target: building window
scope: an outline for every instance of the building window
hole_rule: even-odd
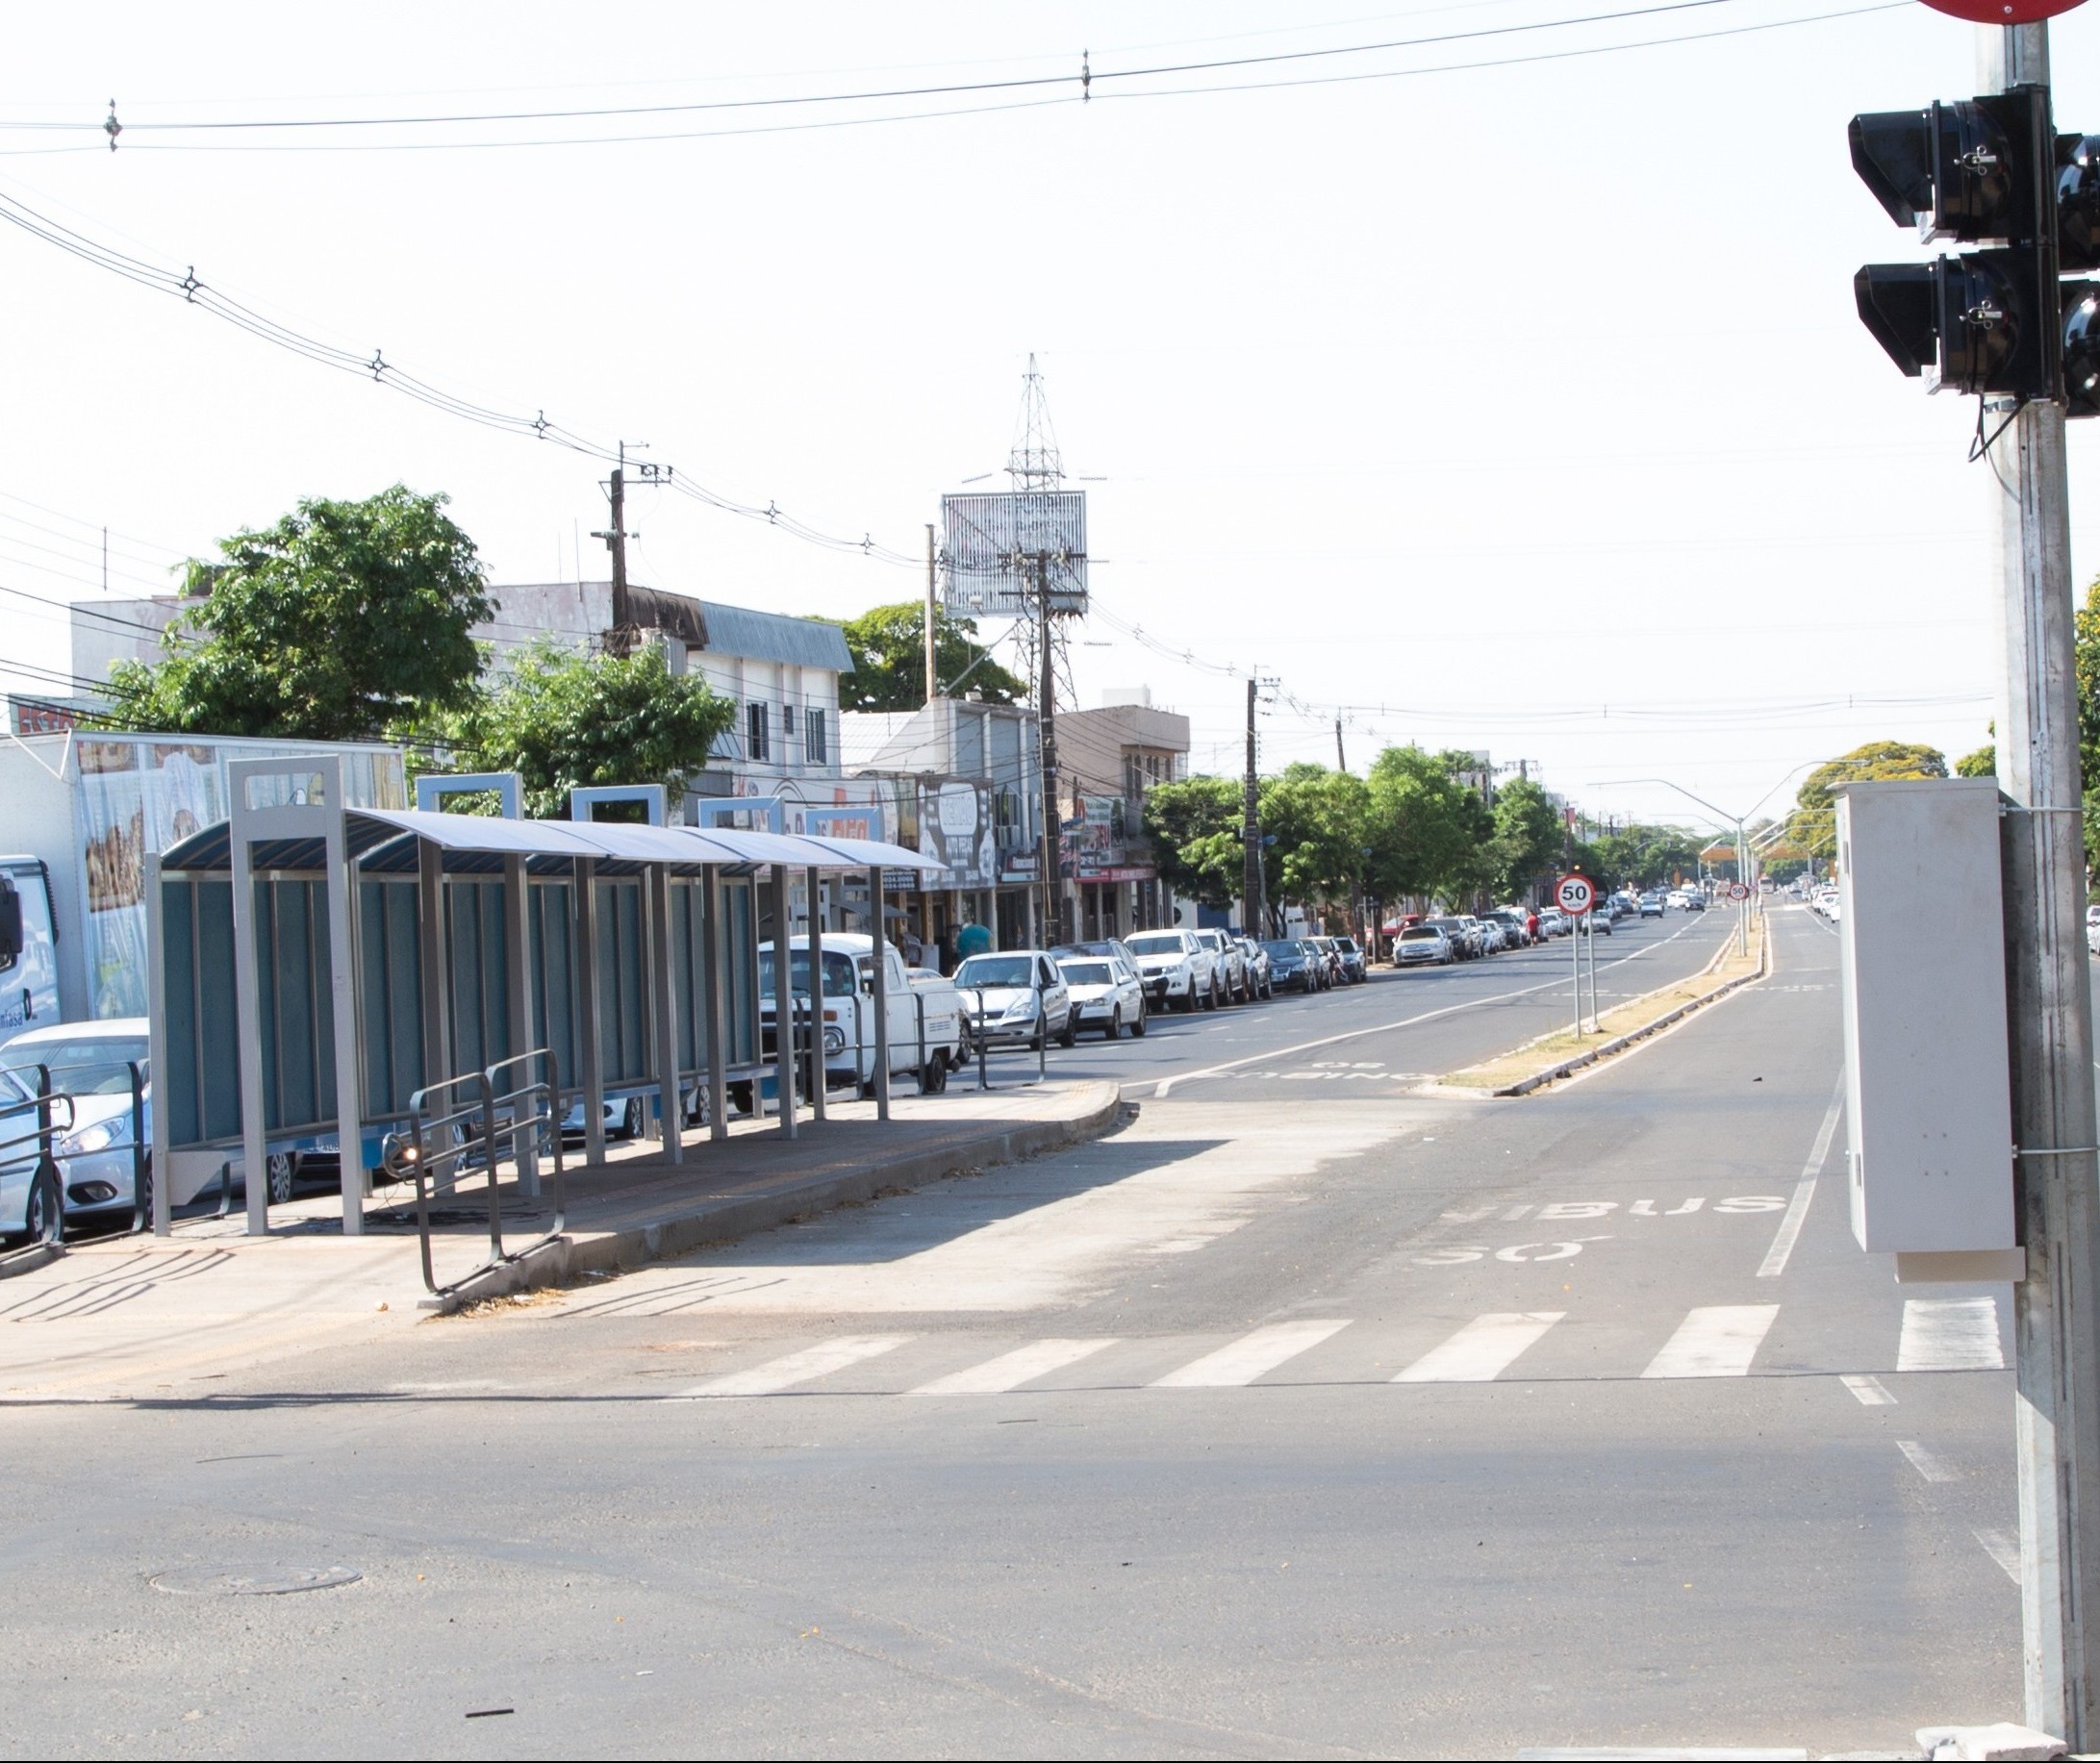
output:
[[[784,745],[792,743],[795,734],[795,708],[793,704],[784,703],[781,707],[781,729]]]
[[[828,764],[825,711],[814,708],[806,711],[804,718],[806,760],[810,765]]]
[[[755,763],[766,763],[770,756],[768,705],[754,701],[746,705],[746,759]]]

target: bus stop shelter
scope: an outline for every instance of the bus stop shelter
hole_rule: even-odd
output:
[[[234,1165],[245,1183],[248,1230],[266,1232],[270,1159],[330,1151],[341,1157],[343,1232],[362,1233],[370,1178],[387,1137],[409,1126],[412,1097],[426,1086],[530,1055],[557,1073],[561,1105],[580,1112],[587,1166],[604,1162],[607,1100],[639,1103],[673,1163],[683,1158],[686,1117],[705,1113],[711,1139],[726,1136],[726,1086],[773,1072],[783,1134],[797,1133],[794,1031],[776,1035],[769,1057],[761,1021],[759,943],[790,936],[790,876],[804,871],[813,907],[823,873],[866,875],[879,900],[884,870],[939,870],[939,861],[889,843],[710,827],[548,820],[344,806],[336,760],[258,761],[235,767],[230,816],[148,862],[154,1231],[169,1232],[173,1193]],[[887,1115],[885,963],[873,962],[877,1099]],[[775,1021],[796,1022],[789,960],[772,962]],[[536,1180],[531,1155],[520,1146],[518,1174],[530,1191]],[[821,913],[811,911],[807,934],[821,941]],[[810,1099],[822,1118],[822,1082]]]

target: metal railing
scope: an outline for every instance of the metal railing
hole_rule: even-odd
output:
[[[0,1175],[29,1165],[32,1189],[24,1203],[24,1227],[35,1222],[37,1196],[42,1194],[41,1226],[26,1246],[0,1258],[0,1267],[22,1257],[38,1254],[63,1242],[63,1193],[54,1151],[56,1140],[74,1129],[72,1096],[52,1092],[49,1068],[38,1066],[36,1095],[0,1105]],[[64,1107],[64,1121],[55,1119],[60,1103]]]
[[[414,1180],[422,1276],[428,1292],[446,1298],[468,1283],[498,1268],[517,1263],[560,1239],[566,1230],[566,1189],[562,1146],[562,1107],[556,1062],[550,1049],[543,1048],[417,1089],[411,1097],[412,1129],[408,1135],[389,1134],[382,1147],[382,1168],[395,1180]],[[437,1283],[433,1264],[429,1195],[438,1184],[451,1185],[462,1171],[479,1166],[485,1174],[488,1196],[489,1259],[444,1286]],[[551,1228],[519,1250],[506,1250],[502,1230],[498,1141],[507,1135],[536,1150],[544,1130],[551,1158],[554,1216]],[[498,1074],[517,1067],[524,1068],[524,1080],[499,1090]],[[533,1061],[544,1062],[545,1077],[535,1081],[530,1075]]]
[[[958,988],[958,995],[965,990],[974,995],[974,1007],[966,1018],[975,1051],[979,1091],[990,1090],[989,1062],[993,1050],[1034,1051],[1039,1070],[1032,1082],[1041,1082],[1047,1079],[1047,1050],[1050,1037],[1044,1005],[1042,988],[1039,984],[1030,988],[1036,1003],[1031,1020],[1037,1025],[1032,1046],[1025,1039],[1009,1049],[993,1048],[983,987]]]

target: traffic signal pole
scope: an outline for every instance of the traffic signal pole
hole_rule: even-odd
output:
[[[2028,1725],[2063,1738],[2075,1753],[2100,1745],[2100,1612],[2087,1613],[2100,1586],[2100,1255],[2096,1253],[2095,1097],[2088,963],[2083,938],[2085,885],[2063,401],[2038,398],[1985,421],[2005,426],[1987,452],[2000,519],[2005,674],[1997,710],[1997,780],[2010,804],[2002,821],[2016,1196],[2027,1270],[2014,1290],[2017,1466],[2021,1536],[2024,1675]],[[1989,92],[2049,82],[2047,26],[1979,26],[1980,85]]]

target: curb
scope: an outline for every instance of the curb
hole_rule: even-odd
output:
[[[61,1258],[65,1252],[63,1243],[45,1242],[28,1246],[0,1256],[0,1278],[12,1277],[35,1272]]]
[[[419,1298],[418,1308],[448,1316],[472,1303],[524,1290],[569,1282],[586,1273],[618,1272],[738,1239],[818,1213],[865,1202],[890,1192],[914,1188],[961,1172],[1013,1163],[1098,1136],[1119,1121],[1126,1103],[1112,1083],[1105,1100],[1097,1108],[1071,1120],[1027,1122],[940,1148],[871,1164],[847,1173],[822,1177],[778,1192],[721,1202],[692,1213],[584,1239],[563,1238],[466,1283],[444,1297]]]
[[[1513,1084],[1486,1092],[1490,1097],[1522,1097],[1629,1047],[1747,985],[1763,980],[1771,971],[1769,933],[1760,941],[1758,970],[1730,981],[1599,1046]],[[1708,969],[1719,964],[1719,956]]]

